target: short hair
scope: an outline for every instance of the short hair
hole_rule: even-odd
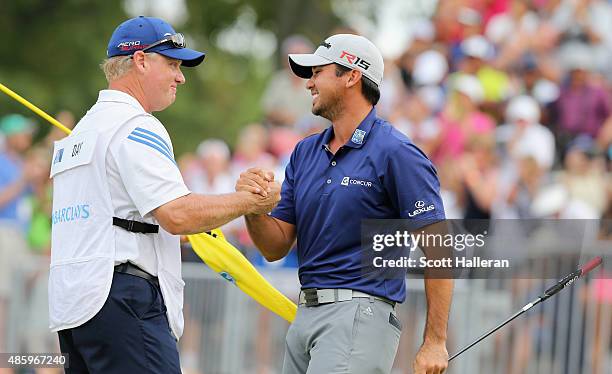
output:
[[[104,73],[107,81],[110,82],[119,78],[123,76],[130,71],[133,65],[133,61],[131,56],[116,56],[105,59],[100,65],[100,67]]]
[[[380,91],[378,86],[370,79],[364,75],[362,75],[362,79],[361,92],[365,99],[372,105],[376,105],[380,98]],[[339,77],[354,69],[335,63],[336,71],[336,76]]]

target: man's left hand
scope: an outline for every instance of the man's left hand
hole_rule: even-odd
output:
[[[416,356],[413,366],[414,374],[441,374],[445,372],[448,366],[448,354],[445,343],[438,343],[424,342]]]

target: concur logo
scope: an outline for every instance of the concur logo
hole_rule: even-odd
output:
[[[90,211],[90,204],[80,204],[78,205],[70,206],[63,208],[58,209],[53,212],[52,217],[52,222],[54,225],[60,223],[69,222],[79,220],[84,220],[89,218],[91,214]]]
[[[343,177],[341,184],[343,186],[355,185],[359,185],[364,187],[371,188],[372,186],[372,182],[368,181],[353,179],[349,177]]]

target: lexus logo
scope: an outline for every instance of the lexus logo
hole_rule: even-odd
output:
[[[423,201],[418,201],[415,203],[415,207],[418,208],[423,208],[425,206],[425,202]]]

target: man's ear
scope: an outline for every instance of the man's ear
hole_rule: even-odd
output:
[[[360,71],[356,70],[351,70],[349,73],[349,78],[346,83],[346,88],[348,88],[352,87],[358,83],[362,78],[362,74]]]
[[[134,66],[136,70],[136,71],[141,72],[145,69],[146,64],[145,53],[141,51],[138,51],[134,53],[132,57]]]

